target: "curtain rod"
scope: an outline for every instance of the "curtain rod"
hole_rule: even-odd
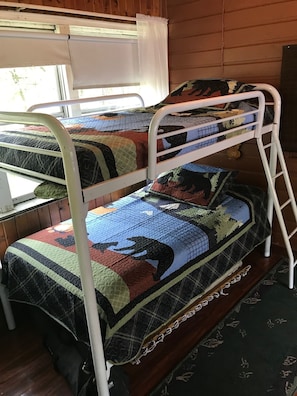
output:
[[[21,13],[26,10],[31,11],[31,10],[38,11],[45,11],[49,13],[57,13],[68,14],[74,16],[82,16],[95,18],[102,19],[109,19],[125,21],[135,22],[137,18],[133,17],[122,16],[116,15],[108,14],[92,12],[78,10],[56,7],[42,6],[23,3],[9,2],[0,1],[0,8],[5,7],[9,9],[15,8],[15,12]],[[0,11],[1,13],[1,8]]]

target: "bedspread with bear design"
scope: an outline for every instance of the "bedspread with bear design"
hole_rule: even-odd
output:
[[[127,196],[105,207],[100,207],[90,211],[86,221],[98,309],[105,342],[107,359],[117,363],[131,360],[136,354],[147,331],[155,331],[148,324],[153,317],[158,322],[168,320],[166,310],[157,300],[167,295],[174,300],[174,290],[187,278],[196,278],[197,290],[193,287],[183,295],[176,293],[179,303],[167,301],[167,311],[178,310],[182,299],[184,304],[197,292],[208,286],[212,278],[218,277],[234,262],[266,237],[268,228],[264,207],[265,200],[258,190],[242,189],[238,188],[227,193],[221,204],[214,210],[202,208],[151,195],[145,188]],[[4,273],[11,299],[39,307],[71,331],[78,339],[88,342],[88,337],[84,315],[83,296],[71,220],[69,220],[31,235],[15,242],[7,250],[3,265]],[[226,256],[228,252],[232,252],[225,262],[213,267],[214,273],[203,282],[203,267],[210,271],[208,266],[222,254]],[[130,328],[136,316],[140,325],[140,333]],[[236,242],[241,253],[234,253],[233,247]],[[243,239],[252,234],[251,241]],[[121,331],[127,326],[127,333]],[[157,314],[158,306],[162,310]]]

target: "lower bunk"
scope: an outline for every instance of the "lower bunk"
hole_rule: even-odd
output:
[[[224,320],[241,300],[258,284],[275,265],[286,256],[284,249],[273,244],[270,257],[263,257],[264,246],[261,245],[243,259],[243,270],[246,266],[248,271],[246,275],[237,279],[236,283],[223,281],[228,287],[224,289],[224,294],[217,298],[212,299],[204,307],[188,320],[184,322],[175,330],[155,349],[141,360],[141,364],[128,364],[122,367],[129,380],[129,384],[130,396],[146,395],[150,395],[177,367],[181,365],[184,360],[204,339],[208,339],[214,328],[216,328],[220,322]],[[208,296],[204,296],[200,301],[203,305]],[[218,383],[218,395],[220,392],[220,384]],[[180,378],[181,382],[188,379]],[[227,373],[229,368],[224,368]],[[197,386],[197,395],[199,389]]]
[[[248,267],[240,268],[241,261],[270,235],[270,225],[267,219],[266,196],[259,188],[238,184],[233,181],[235,173],[220,169],[195,167],[187,165],[160,176],[154,183],[109,205],[90,211],[87,217],[87,227],[97,301],[106,360],[113,374],[118,372],[118,368],[128,363],[139,364],[171,332],[208,302],[204,297],[212,299],[224,294],[224,279],[239,281],[248,272]],[[88,347],[89,341],[79,274],[79,267],[76,255],[71,220],[16,241],[7,250],[3,264],[4,280],[7,285],[10,299],[36,307],[68,330],[79,343]],[[186,181],[185,175],[194,176],[197,184],[198,174],[203,173],[203,187],[195,189],[195,202],[189,202],[189,192],[179,180]],[[110,394],[116,390],[117,381],[122,381],[116,374],[116,379],[110,382]],[[213,295],[208,293],[213,287],[217,287]],[[205,193],[205,184],[210,187],[209,193]]]

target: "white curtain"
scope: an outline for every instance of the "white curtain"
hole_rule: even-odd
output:
[[[166,97],[168,93],[169,82],[168,79],[168,20],[160,17],[153,17],[140,14],[136,14],[136,21],[138,36],[138,50],[139,62],[140,84],[140,93],[144,100],[146,106],[154,105]]]

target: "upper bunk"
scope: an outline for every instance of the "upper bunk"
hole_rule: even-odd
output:
[[[152,180],[160,173],[188,162],[192,162],[243,142],[265,134],[274,128],[278,130],[280,109],[280,97],[272,86],[244,84],[233,80],[192,80],[183,84],[172,92],[160,103],[152,107],[135,109],[128,111],[110,112],[59,120],[49,115],[30,111],[25,113],[0,112],[0,122],[7,123],[0,129],[1,155],[0,169],[17,172],[59,184],[67,185],[69,198],[72,192],[82,190],[83,201],[88,202],[97,197],[139,182],[145,180]],[[268,106],[265,102],[264,90],[274,99]]]

